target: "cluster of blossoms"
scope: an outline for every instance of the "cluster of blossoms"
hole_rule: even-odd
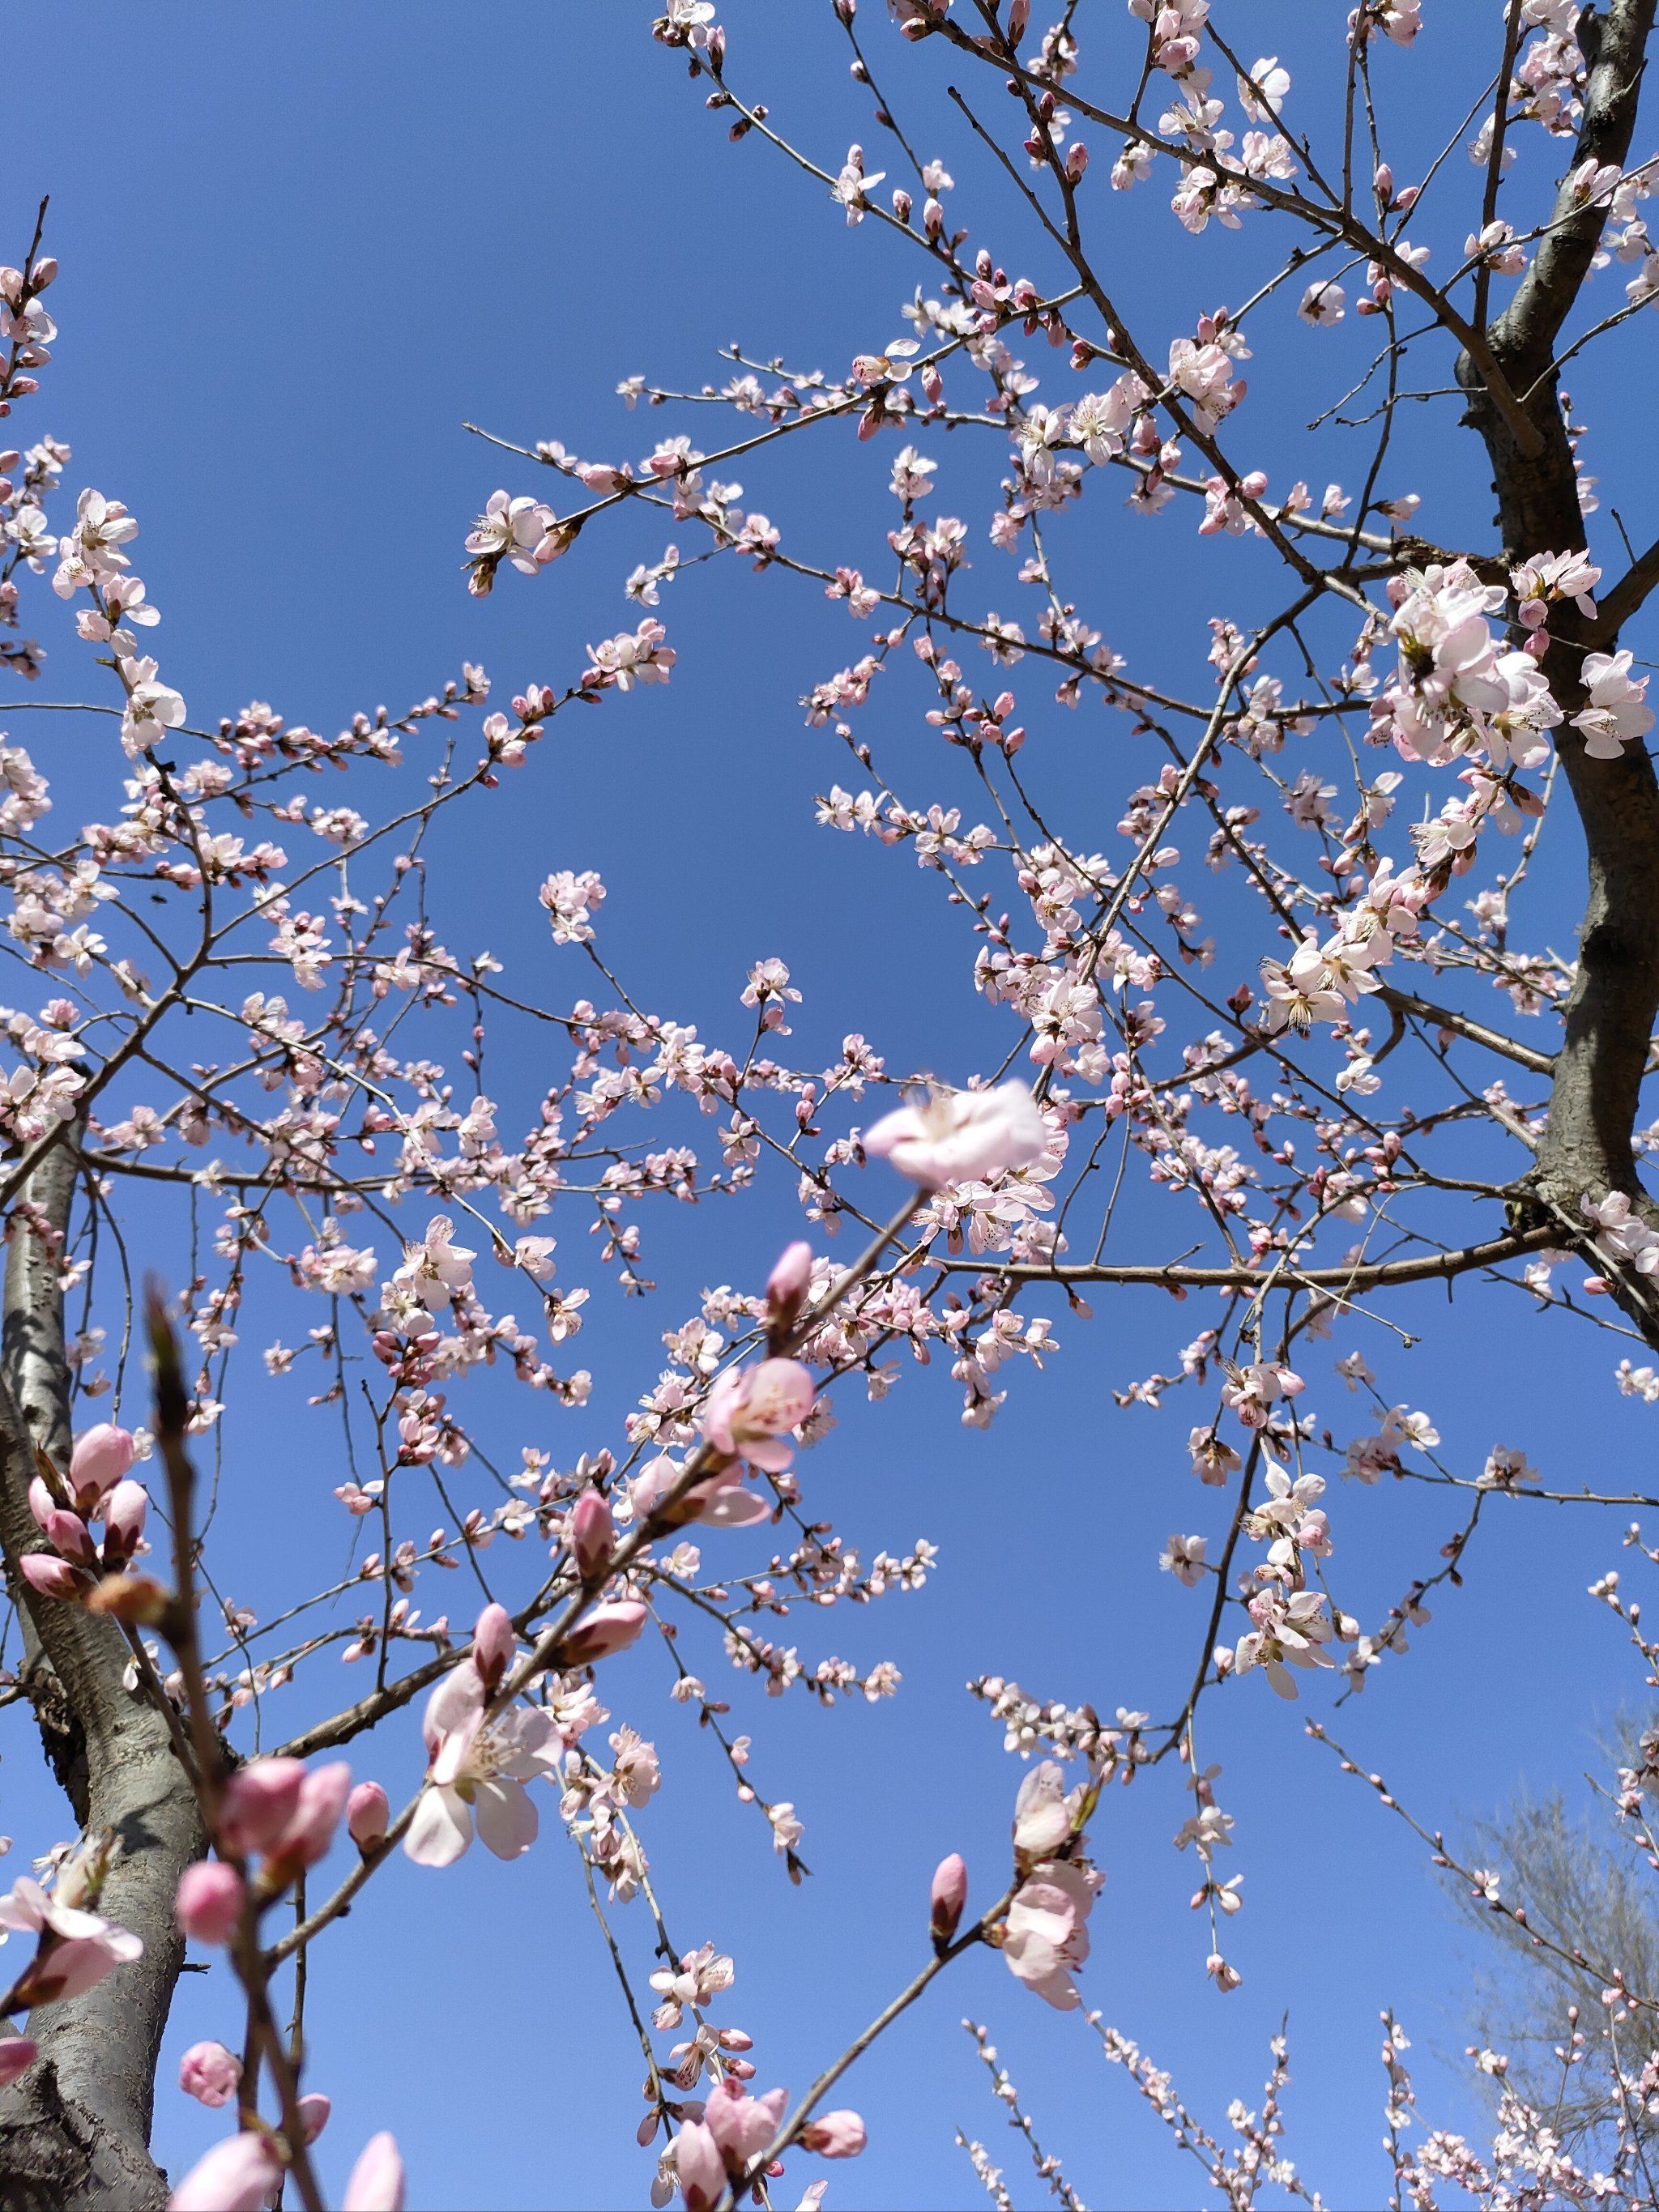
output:
[[[1482,204],[1443,292],[1423,237],[1437,204],[1379,161],[1339,269],[1299,247],[1243,310],[1160,301],[1139,335],[1079,258],[1100,182],[1064,100],[1079,67],[1072,15],[1034,39],[1025,0],[966,33],[948,0],[897,0],[902,31],[989,64],[1015,98],[1034,178],[1066,218],[1051,283],[969,249],[945,212],[955,181],[940,159],[915,164],[914,194],[856,144],[810,166],[839,226],[884,229],[927,256],[927,288],[868,330],[842,374],[750,361],[691,398],[738,419],[732,450],[711,459],[688,433],[632,461],[585,459],[544,439],[524,457],[570,490],[552,505],[495,490],[465,539],[469,591],[534,577],[602,514],[672,526],[623,586],[633,628],[598,635],[560,686],[538,679],[488,713],[482,669],[326,738],[253,701],[212,735],[137,648],[159,618],[128,553],[138,523],[119,501],[82,490],[58,531],[49,510],[70,453],[52,440],[0,457],[0,626],[16,619],[15,572],[46,575],[117,687],[124,768],[110,819],[46,844],[52,793],[34,757],[0,742],[0,888],[19,961],[76,994],[1,1018],[0,1134],[72,1146],[86,1188],[57,1219],[13,1183],[9,1232],[63,1297],[87,1274],[122,1176],[176,1185],[216,1217],[179,1318],[196,1360],[171,1443],[219,1425],[231,1358],[268,1294],[306,1302],[297,1339],[264,1346],[272,1382],[315,1378],[311,1406],[343,1423],[350,1477],[318,1487],[381,1547],[263,1624],[227,1598],[224,1651],[198,1663],[187,1593],[140,1572],[148,1499],[118,1415],[28,1493],[44,1547],[17,1565],[32,1594],[173,1642],[176,1665],[133,1638],[127,1692],[217,1742],[246,1707],[319,1678],[314,1661],[375,1662],[376,1716],[422,1695],[426,1755],[407,1808],[317,1760],[357,1730],[363,1706],[311,1727],[296,1747],[201,1776],[215,1857],[186,1869],[176,1910],[185,1932],[228,1948],[257,2006],[261,1921],[346,1834],[348,1900],[401,1846],[416,1864],[445,1869],[480,1841],[516,1860],[540,1829],[539,1784],[596,1899],[653,1921],[653,2028],[687,2039],[650,2059],[642,2145],[664,2136],[652,2201],[713,2212],[791,2148],[842,2158],[863,2148],[850,2112],[792,2118],[740,2031],[706,2017],[735,1970],[668,1938],[635,1819],[661,1783],[655,1747],[599,1705],[593,1674],[650,1625],[674,1655],[674,1698],[798,1881],[804,1821],[762,1794],[751,1742],[693,1668],[690,1638],[708,1632],[749,1694],[892,1695],[890,1663],[814,1657],[775,1626],[921,1586],[938,1559],[926,1538],[866,1565],[818,1502],[812,1455],[849,1382],[879,1400],[907,1352],[959,1390],[963,1421],[990,1424],[1021,1359],[1041,1367],[1055,1329],[1025,1293],[1085,1316],[1092,1282],[1218,1297],[1177,1371],[1116,1392],[1125,1407],[1201,1395],[1187,1460],[1202,1491],[1233,1492],[1223,1545],[1205,1531],[1172,1532],[1158,1565],[1184,1589],[1213,1591],[1199,1679],[1180,1723],[1037,1699],[999,1675],[975,1684],[1028,1771],[1014,1811],[1012,1879],[966,1935],[967,1868],[953,1853],[930,1898],[939,1964],[970,1942],[1056,2009],[1079,2009],[1094,1902],[1085,1832],[1103,1785],[1180,1760],[1197,1804],[1175,1838],[1203,1868],[1213,1981],[1240,1978],[1217,1948],[1232,1821],[1193,1744],[1199,1697],[1259,1670],[1281,1699],[1322,1673],[1340,1690],[1430,1619],[1417,1580],[1373,1634],[1340,1607],[1327,1565],[1338,1558],[1319,1455],[1364,1486],[1418,1474],[1439,1434],[1379,1395],[1376,1429],[1340,1446],[1309,1407],[1301,1341],[1412,1262],[1373,1256],[1398,1231],[1428,1275],[1523,1261],[1540,1304],[1562,1256],[1527,1224],[1462,1260],[1412,1207],[1449,1184],[1431,1149],[1445,1125],[1536,1150],[1536,1109],[1450,1055],[1489,1048],[1543,1074],[1551,1057],[1400,986],[1406,969],[1476,977],[1534,1018],[1569,998],[1573,963],[1510,945],[1558,747],[1589,774],[1634,760],[1652,725],[1646,683],[1582,548],[1529,552],[1515,566],[1439,550],[1416,495],[1301,482],[1273,499],[1247,439],[1263,396],[1242,368],[1277,307],[1340,347],[1384,332],[1396,383],[1408,299],[1465,343],[1457,285],[1483,303],[1492,280],[1537,270],[1541,240],[1579,219],[1592,260],[1632,265],[1632,305],[1659,296],[1659,269],[1640,212],[1653,164],[1571,166],[1550,223],[1529,228]],[[525,768],[557,714],[669,683],[680,667],[655,607],[709,556],[808,581],[856,623],[879,625],[801,702],[854,787],[830,783],[819,822],[906,849],[971,933],[971,973],[1004,1033],[960,1085],[906,1073],[858,1030],[815,1051],[802,988],[775,952],[732,978],[740,1036],[643,1010],[601,962],[599,940],[623,896],[550,835],[526,915],[596,994],[531,1007],[483,949],[470,953],[427,878],[439,811]],[[1114,125],[1121,142],[1101,205],[1170,164],[1181,234],[1301,219],[1337,243],[1310,142],[1285,128],[1293,74],[1276,54],[1244,64],[1216,36],[1210,0],[1136,0],[1157,129]],[[663,1340],[656,1383],[574,1456],[514,1437],[509,1479],[477,1401],[490,1370],[538,1395],[519,1407],[616,1411],[566,1349],[598,1309],[568,1274],[573,1215],[631,1297],[653,1291],[647,1207],[730,1197],[775,1165],[814,1242],[790,1241],[762,1290],[708,1288]],[[1171,682],[1104,641],[1064,580],[1072,511],[1119,469],[1133,532],[1186,512],[1199,536],[1273,549],[1296,570],[1298,597],[1250,632],[1189,595],[1171,618],[1196,624],[1215,684],[1176,697]],[[814,556],[713,470],[795,428],[896,434],[887,489],[900,512],[853,562]],[[101,1865],[72,1858],[0,1906],[37,1954],[14,2008],[136,1964],[137,1940],[95,1911]],[[1499,185],[1521,122],[1577,126],[1589,89],[1572,0],[1523,0],[1498,104],[1468,150]],[[1115,858],[1051,819],[1051,748],[1086,700],[1125,716]],[[327,2098],[283,2093],[282,2135],[246,2126],[175,2193],[179,2208],[262,2203],[327,2117]],[[1633,1193],[1590,1189],[1552,1233],[1599,1255],[1586,1288],[1629,1304],[1659,1276],[1659,1233]],[[1,409],[49,358],[51,264],[0,270]],[[920,685],[928,746],[963,787],[900,793],[866,737],[872,702]],[[672,0],[653,28],[713,88],[735,139],[757,131],[787,155],[727,78],[713,0]],[[932,433],[990,431],[1002,473],[987,515],[936,507]],[[1200,1241],[1168,1264],[1120,1259],[1116,1190],[1131,1164]],[[1262,991],[1222,971],[1200,878],[1246,878]],[[489,1596],[462,1645],[420,1577],[535,1564],[510,1604]],[[1347,25],[1355,68],[1422,30],[1418,0],[1359,0]],[[186,2053],[179,2086],[205,2105],[258,2106],[225,2043]],[[349,2212],[401,2202],[391,2139],[376,2137],[349,2187]],[[1480,1494],[1517,1494],[1538,1480],[1522,1451],[1495,1445],[1477,1474],[1438,1478]],[[1521,859],[1451,915],[1490,825]],[[66,1350],[80,1395],[110,1388],[88,1316]],[[363,787],[422,751],[412,805],[370,806]],[[1512,1195],[1510,1171],[1458,1157],[1456,1181],[1489,1198]],[[1036,341],[1086,388],[1064,398],[1015,348]],[[351,769],[362,805],[315,803],[306,778]],[[383,1265],[387,1210],[412,1200],[419,1233]],[[1396,1107],[1388,1088],[1408,1060],[1443,1094]],[[1018,564],[974,605],[975,544]],[[533,1050],[495,1049],[513,1013],[533,1017]],[[1237,2125],[1259,2177],[1275,2126]],[[1407,845],[1387,851],[1388,823],[1422,792]],[[883,1163],[911,1187],[885,1232]],[[366,1401],[374,1437],[361,1468],[349,1417]],[[1171,2114],[1131,2045],[1109,2051]],[[1626,1396],[1656,1401],[1651,1370],[1625,1364]],[[40,2054],[27,2038],[0,2045],[0,2075]],[[627,379],[628,407],[687,398]],[[39,649],[0,644],[0,659],[38,672]]]

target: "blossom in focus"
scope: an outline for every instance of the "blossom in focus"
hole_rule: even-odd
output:
[[[1012,1836],[1017,1862],[1027,1868],[1051,1857],[1073,1834],[1074,1814],[1083,1802],[1080,1790],[1066,1795],[1062,1769],[1053,1760],[1044,1760],[1030,1770],[1024,1778],[1017,1797]]]
[[[1333,326],[1344,319],[1346,309],[1346,295],[1343,286],[1333,280],[1314,282],[1306,289],[1297,310],[1298,318],[1315,326]]]
[[[881,1118],[861,1139],[866,1155],[889,1158],[900,1172],[928,1190],[975,1180],[1031,1164],[1045,1149],[1048,1136],[1040,1110],[1026,1087],[1012,1080],[991,1091],[935,1092],[921,1104],[908,1104]]]
[[[486,596],[491,590],[496,568],[504,559],[523,574],[532,574],[562,548],[556,532],[556,520],[550,507],[526,495],[510,498],[504,489],[492,494],[466,539],[465,550],[473,556],[468,589],[476,596]]]
[[[68,1485],[76,1506],[83,1512],[91,1511],[103,1497],[129,1474],[136,1457],[134,1437],[126,1430],[108,1423],[100,1423],[87,1430],[76,1441],[70,1459]]]
[[[1290,72],[1279,64],[1276,55],[1255,60],[1248,77],[1241,74],[1236,78],[1240,104],[1249,121],[1259,122],[1278,116],[1291,84]]]
[[[452,1296],[471,1290],[472,1280],[471,1265],[477,1252],[453,1244],[453,1223],[446,1216],[436,1216],[428,1224],[422,1241],[405,1245],[404,1262],[394,1273],[393,1283],[424,1306],[429,1306],[434,1295],[441,1304],[447,1304]]]
[[[742,1458],[770,1474],[782,1473],[794,1456],[791,1434],[809,1415],[817,1394],[810,1374],[798,1361],[770,1358],[746,1369],[729,1369],[717,1378],[709,1393],[702,1415],[703,1433],[714,1449],[728,1456]]]
[[[1202,1535],[1185,1535],[1172,1534],[1169,1539],[1167,1547],[1158,1560],[1161,1571],[1173,1573],[1181,1583],[1191,1588],[1200,1580],[1205,1570],[1207,1539]]]
[[[1613,655],[1598,653],[1589,653],[1583,663],[1583,678],[1589,698],[1587,706],[1571,718],[1572,725],[1583,733],[1586,756],[1597,760],[1620,759],[1623,746],[1653,728],[1654,714],[1645,703],[1646,678],[1633,679],[1630,674],[1633,656],[1628,647]]]
[[[488,1850],[509,1861],[528,1850],[539,1829],[538,1811],[524,1786],[526,1782],[557,1769],[562,1747],[555,1723],[540,1707],[515,1706],[486,1722],[488,1694],[477,1671],[470,1663],[455,1669],[432,1692],[422,1722],[429,1755],[427,1784],[404,1840],[404,1852],[419,1864],[443,1868],[464,1854],[476,1831]]]
[[[179,2088],[209,2107],[222,2107],[236,2094],[242,2075],[241,2062],[222,2044],[210,2039],[194,2043],[182,2056],[179,2070]]]
[[[1036,1867],[1021,1886],[1009,1908],[1003,1946],[1004,1958],[1015,1976],[1056,2009],[1076,2009],[1081,2000],[1073,1974],[1088,1956],[1090,1946],[1086,1923],[1100,1881],[1098,1874],[1066,1862],[1052,1862]]]
[[[346,1817],[349,1834],[362,1852],[373,1850],[384,1838],[389,1820],[389,1802],[384,1787],[370,1780],[356,1785],[346,1802]]]
[[[930,1893],[930,1931],[937,1949],[947,1946],[954,1936],[965,1905],[968,1890],[968,1873],[963,1856],[953,1853],[942,1861],[934,1872]]]

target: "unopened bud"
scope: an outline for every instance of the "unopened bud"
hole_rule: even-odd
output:
[[[385,1837],[389,1820],[389,1801],[382,1786],[372,1781],[360,1784],[352,1790],[346,1803],[346,1816],[349,1832],[362,1851],[367,1853],[377,1846]]]
[[[490,1603],[482,1611],[475,1626],[471,1661],[487,1691],[493,1692],[501,1681],[514,1656],[516,1638],[510,1617],[499,1603]]]
[[[179,1922],[185,1933],[197,1941],[220,1947],[228,1942],[240,1918],[246,1888],[237,1870],[221,1861],[194,1863],[185,1870],[179,1883],[175,1909]]]
[[[566,1665],[586,1665],[624,1650],[636,1641],[645,1624],[647,1607],[638,1601],[625,1601],[596,1607],[564,1639],[562,1657]]]
[[[33,1589],[42,1595],[77,1602],[84,1597],[88,1584],[67,1561],[45,1551],[25,1554],[18,1564],[23,1576]]]
[[[608,1564],[614,1546],[615,1525],[607,1503],[599,1490],[589,1488],[578,1498],[569,1515],[568,1541],[579,1573],[586,1582],[599,1575]]]
[[[936,1948],[943,1950],[955,1936],[966,1903],[969,1875],[962,1856],[952,1853],[940,1863],[933,1879],[931,1893],[930,1929]]]

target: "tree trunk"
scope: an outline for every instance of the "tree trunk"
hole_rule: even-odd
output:
[[[174,1753],[164,1717],[123,1682],[131,1653],[116,1624],[35,1594],[17,1571],[18,1557],[42,1541],[26,1501],[37,1441],[64,1468],[70,1449],[68,1370],[58,1274],[60,1255],[21,1213],[14,1214],[4,1285],[3,1348],[0,1350],[0,1527],[8,1582],[25,1630],[25,1667],[39,1686],[42,1738],[83,1834],[112,1831],[119,1846],[99,1908],[143,1939],[145,1954],[75,2000],[35,2008],[27,2030],[40,2046],[40,2061],[0,2099],[0,2212],[58,2212],[58,2208],[98,2208],[98,2212],[160,2212],[167,2188],[148,2149],[157,2057],[185,1948],[172,1910],[179,1873],[205,1846],[192,1789]],[[62,1141],[31,1177],[24,1201],[61,1233],[67,1224],[79,1159],[72,1142]]]
[[[1617,762],[1588,759],[1580,734],[1565,724],[1553,734],[1586,838],[1588,882],[1577,978],[1565,1010],[1565,1033],[1531,1188],[1583,1227],[1582,1197],[1625,1191],[1656,1219],[1636,1174],[1632,1140],[1659,996],[1659,783],[1644,744],[1631,742]],[[1616,0],[1601,15],[1587,9],[1578,34],[1590,67],[1580,134],[1552,219],[1513,301],[1486,333],[1494,356],[1543,441],[1540,453],[1526,455],[1486,393],[1480,369],[1466,352],[1458,362],[1458,380],[1470,396],[1465,421],[1480,433],[1492,463],[1505,559],[1516,564],[1534,556],[1576,550],[1587,542],[1573,460],[1559,404],[1556,343],[1589,270],[1607,210],[1578,204],[1570,174],[1585,160],[1622,167],[1630,152],[1656,0]],[[1581,669],[1586,648],[1614,649],[1617,632],[1567,605],[1551,608],[1552,647],[1544,665],[1555,696],[1569,717],[1586,702]],[[1615,1286],[1615,1295],[1652,1342],[1659,1342],[1659,1323],[1650,1304]]]

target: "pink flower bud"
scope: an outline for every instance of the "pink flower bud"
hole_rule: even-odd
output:
[[[568,1540],[578,1571],[585,1580],[596,1576],[609,1561],[615,1540],[615,1525],[607,1503],[598,1491],[589,1488],[578,1498],[570,1514]]]
[[[639,1638],[647,1613],[645,1606],[638,1601],[626,1601],[598,1606],[564,1639],[562,1657],[566,1665],[584,1665],[608,1656],[630,1646]]]
[[[66,1561],[44,1551],[25,1554],[19,1562],[21,1573],[35,1590],[43,1595],[73,1601],[82,1600],[88,1585]]]
[[[405,2187],[404,2166],[392,2134],[383,2131],[372,2137],[355,2165],[343,2199],[343,2212],[403,2212]]]
[[[39,2054],[39,2045],[25,2035],[12,2035],[0,2041],[0,2087],[7,2086],[20,2077],[34,2062]]]
[[[375,1782],[364,1782],[353,1789],[346,1802],[346,1816],[349,1832],[362,1851],[367,1853],[379,1844],[384,1837],[389,1822],[389,1802],[385,1790]]]
[[[811,1281],[813,1255],[810,1244],[799,1240],[791,1243],[777,1260],[766,1286],[769,1302],[775,1307],[798,1304]]]
[[[723,2158],[708,2128],[698,2121],[684,2125],[677,2140],[676,2169],[686,2212],[712,2212],[725,2191],[726,2178]]]
[[[30,270],[30,283],[36,292],[48,289],[58,272],[58,263],[56,257],[49,256],[40,258]]]
[[[192,2169],[168,2199],[168,2212],[260,2212],[283,2172],[280,2159],[268,2136],[252,2131],[239,2132],[216,2144]]]
[[[964,1861],[959,1854],[951,1854],[940,1863],[932,1880],[930,1926],[935,1947],[941,1949],[949,1944],[956,1932],[967,1899],[968,1876]]]
[[[241,2062],[220,2042],[207,2039],[191,2045],[181,2057],[179,2087],[186,2094],[210,2107],[222,2107],[235,2095],[242,2077]]]
[[[311,2093],[299,2098],[297,2106],[303,2140],[307,2146],[319,2138],[327,2124],[331,2110],[331,2100],[325,2094]]]
[[[126,1430],[104,1422],[87,1430],[76,1443],[70,1464],[69,1486],[77,1504],[88,1510],[131,1470],[136,1456],[133,1437]]]
[[[799,2137],[804,2148],[823,2157],[832,2159],[855,2156],[862,2153],[866,2140],[865,2125],[860,2114],[846,2109],[832,2112],[806,2124]]]
[[[234,1868],[219,1860],[192,1863],[180,1877],[175,1906],[179,1923],[187,1936],[209,1945],[222,1946],[228,1942],[240,1917],[245,1895],[244,1881]]]
[[[321,1861],[331,1844],[350,1787],[351,1769],[347,1762],[340,1761],[304,1772],[294,1814],[280,1836],[268,1849],[267,1873],[289,1876]]]
[[[149,1502],[148,1492],[141,1483],[125,1478],[113,1488],[104,1504],[105,1540],[104,1546],[105,1562],[107,1566],[133,1555],[143,1539]]]
[[[1374,187],[1376,197],[1386,206],[1392,198],[1394,190],[1394,179],[1391,167],[1385,162],[1378,165],[1375,173]]]
[[[288,1758],[263,1758],[239,1769],[228,1783],[222,1800],[220,1825],[222,1839],[230,1849],[240,1854],[266,1850],[275,1843],[295,1817],[307,1772],[301,1762]]]
[[[44,1530],[47,1524],[47,1516],[58,1503],[42,1477],[36,1475],[30,1482],[27,1495],[31,1512],[39,1527]]]
[[[48,1513],[45,1527],[46,1535],[60,1554],[82,1565],[91,1565],[96,1555],[88,1528],[78,1515],[59,1508],[53,1508]]]
[[[471,1656],[473,1664],[487,1690],[492,1692],[499,1686],[513,1660],[516,1640],[510,1617],[499,1603],[490,1603],[483,1609],[475,1626]]]

